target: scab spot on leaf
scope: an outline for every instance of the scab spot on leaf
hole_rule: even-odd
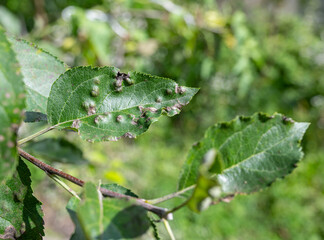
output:
[[[109,136],[107,140],[112,141],[117,141],[121,138],[119,138],[115,136],[110,136],[110,138]]]
[[[122,83],[123,79],[121,78],[117,78],[117,81],[116,79],[115,85],[117,88],[122,86]]]
[[[166,89],[166,91],[167,95],[171,95],[172,94],[172,90],[170,89]]]
[[[92,115],[96,113],[96,109],[95,106],[91,105],[90,104],[88,111],[88,116]]]
[[[93,86],[91,93],[92,96],[95,97],[99,96],[99,87],[95,85],[96,86]]]
[[[120,123],[123,119],[122,115],[118,115],[116,118],[116,121]]]
[[[106,118],[105,117],[101,115],[97,116],[94,120],[95,124],[97,125],[102,121]]]
[[[292,120],[292,119],[285,116],[282,117],[284,123],[286,124],[293,123],[295,122]]]
[[[162,101],[162,97],[157,97],[155,101],[158,103],[161,103]]]
[[[175,92],[176,94],[180,93],[181,94],[185,93],[186,89],[183,87],[182,86],[178,86],[178,84],[176,84],[175,87]]]
[[[77,120],[74,120],[71,127],[74,128],[78,129],[78,127],[79,129],[81,125],[81,121],[79,119],[75,119]]]
[[[122,86],[121,87],[117,87],[116,90],[118,92],[122,92],[123,89]]]
[[[122,136],[124,137],[131,138],[135,138],[135,137],[132,133],[128,132],[127,132]]]
[[[3,239],[16,239],[17,233],[17,232],[14,226],[11,225],[7,227],[6,228],[4,232],[4,234],[0,234],[0,238]]]
[[[134,80],[129,78],[130,77],[126,77],[125,80],[129,85],[133,85],[134,84]]]
[[[98,85],[100,84],[100,80],[97,76],[94,80],[94,83]]]

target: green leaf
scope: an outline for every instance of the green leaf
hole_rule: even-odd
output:
[[[77,130],[83,139],[90,141],[116,141],[123,136],[125,137],[134,138],[138,135],[144,133],[152,123],[156,121],[164,113],[169,116],[173,116],[179,113],[182,107],[187,104],[196,93],[198,89],[179,86],[172,80],[135,72],[131,72],[128,74],[120,73],[118,69],[113,67],[94,68],[88,67],[81,67],[72,69],[63,74],[53,84],[48,101],[48,121],[58,128],[71,128]]]
[[[11,46],[6,37],[2,28],[0,26],[0,99],[1,103],[0,108],[0,185],[6,178],[11,176],[16,167],[17,157],[17,151],[15,147],[16,143],[16,133],[23,117],[23,110],[25,106],[25,102],[24,85],[20,71],[19,64],[16,59],[15,55],[11,48]]]
[[[16,171],[11,179],[8,179],[6,183],[0,185],[0,239],[22,239],[41,239],[44,234],[44,222],[42,218],[41,203],[33,196],[33,192],[31,186],[30,172],[26,164],[20,159]]]
[[[209,171],[211,167],[214,163],[217,155],[217,151],[213,148],[204,155],[202,163],[199,169],[199,174],[194,191],[193,191],[192,195],[187,204],[190,209],[196,212],[199,212],[209,207],[212,203],[214,198],[219,197],[221,191],[219,185],[217,181]]]
[[[130,190],[120,185],[113,183],[111,184],[101,184],[101,187],[109,190],[115,192],[126,195],[138,198],[138,196]]]
[[[47,122],[47,115],[39,112],[32,112],[28,111],[26,112],[25,113],[25,117],[24,122],[28,122],[26,123],[33,122]]]
[[[75,232],[70,239],[76,239],[80,240],[85,239],[128,239],[132,238],[137,239],[154,239],[154,233],[151,227],[151,223],[147,215],[147,211],[141,207],[136,205],[130,201],[128,201],[121,199],[103,198],[100,192],[93,183],[86,183],[84,189],[84,198],[80,201],[74,197],[70,200],[67,206],[67,209],[76,227]]]
[[[22,29],[20,21],[16,15],[15,15],[6,8],[4,6],[0,6],[0,25],[1,25],[5,28],[7,32],[9,32],[13,34],[20,35],[22,31],[21,31]]]
[[[16,39],[11,37],[9,40],[11,43],[16,54],[21,67],[21,71],[24,77],[23,80],[25,82],[27,94],[27,100],[26,98],[27,105],[26,110],[29,111],[39,112],[45,114],[46,114],[47,104],[47,99],[49,95],[51,87],[54,81],[67,69],[66,65],[55,57],[35,45],[24,40]]]
[[[42,140],[35,142],[31,142],[26,146],[27,151],[31,153],[36,156],[52,162],[58,162],[74,164],[84,164],[88,162],[83,156],[82,150],[78,147],[72,143],[62,138],[50,138]]]
[[[222,194],[228,196],[232,194],[243,193],[250,193],[264,188],[268,186],[278,178],[282,178],[291,172],[303,155],[301,149],[300,142],[310,123],[298,123],[280,114],[269,116],[260,113],[249,117],[239,117],[230,122],[221,123],[211,127],[207,131],[204,138],[190,150],[187,160],[183,167],[179,182],[179,190],[191,185],[196,184],[198,176],[200,175],[199,170],[203,157],[210,149],[215,149],[217,153],[213,163],[210,167],[209,171],[213,176],[217,183],[221,188]]]

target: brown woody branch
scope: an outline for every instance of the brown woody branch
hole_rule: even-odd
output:
[[[20,148],[18,148],[19,155],[47,173],[59,176],[79,186],[83,187],[85,183],[84,181],[68,174],[57,169],[43,162],[26,152]],[[171,217],[167,215],[169,214],[168,209],[167,209],[155,206],[145,202],[144,200],[130,196],[118,193],[104,188],[100,188],[101,193],[105,196],[108,197],[128,200],[130,201],[134,201],[145,209],[157,215],[161,218],[165,218],[167,219]]]

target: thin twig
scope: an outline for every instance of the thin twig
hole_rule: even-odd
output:
[[[156,204],[166,201],[175,197],[177,197],[184,193],[193,189],[197,186],[196,185],[192,185],[188,187],[181,190],[177,192],[172,193],[168,195],[164,196],[163,197],[150,200],[146,200],[147,203],[152,204]]]
[[[176,240],[173,233],[168,221],[166,219],[162,219],[162,220],[167,231],[171,239],[172,240]]]
[[[20,146],[29,141],[45,133],[54,129],[56,127],[52,126],[51,127],[44,129],[43,129],[40,131],[25,138],[18,141],[18,146]]]
[[[176,211],[188,204],[188,203],[190,199],[191,198],[188,199],[181,204],[175,207],[167,212],[169,214],[171,214]]]
[[[169,219],[171,214],[169,213],[168,209],[155,206],[145,202],[145,200],[118,193],[104,188],[100,188],[101,193],[105,196],[113,198],[124,199],[131,201],[135,201],[135,203],[141,206],[147,210],[154,213],[160,217],[160,218],[164,218]],[[20,148],[18,148],[18,151],[20,155],[21,156],[29,161],[47,173],[60,176],[61,177],[73,183],[82,187],[85,183],[85,182],[80,179],[79,179],[59,170],[43,162],[26,152]]]
[[[76,197],[77,199],[81,200],[80,198],[74,190],[73,190],[66,184],[62,181],[55,175],[48,173],[46,174],[56,182],[61,185],[64,189],[72,195]]]

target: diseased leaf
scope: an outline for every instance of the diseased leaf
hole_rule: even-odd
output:
[[[77,146],[70,142],[62,138],[50,138],[42,140],[35,142],[31,142],[27,145],[26,149],[31,153],[36,156],[52,162],[58,162],[74,164],[84,164],[88,162],[83,156],[82,150]]]
[[[44,234],[44,222],[42,218],[41,203],[33,196],[33,192],[31,186],[30,172],[26,164],[20,159],[17,168],[12,178],[8,179],[6,183],[0,185],[0,239],[22,239],[41,239]]]
[[[47,99],[49,95],[51,87],[54,81],[67,69],[66,65],[55,57],[35,45],[24,40],[16,39],[10,36],[9,40],[11,43],[16,54],[21,67],[21,71],[24,77],[23,80],[25,82],[27,94],[26,99],[27,105],[26,110],[46,114],[47,104]]]
[[[24,85],[20,71],[19,64],[16,59],[15,53],[12,51],[11,46],[6,37],[2,28],[0,26],[0,99],[1,103],[0,108],[0,185],[6,178],[11,176],[16,167],[17,158],[16,141],[16,133],[23,117],[23,110],[25,106],[25,102]]]
[[[82,138],[91,141],[117,141],[121,136],[132,138],[145,132],[153,122],[155,122],[164,113],[169,116],[173,116],[179,113],[182,107],[187,104],[196,93],[198,89],[179,86],[172,80],[135,72],[131,72],[128,74],[120,73],[118,69],[113,67],[94,68],[88,67],[81,67],[72,69],[63,74],[53,84],[48,101],[48,107],[47,111],[49,124],[50,123],[58,128],[70,128],[78,130]]]
[[[151,227],[151,223],[147,215],[147,211],[141,207],[133,204],[131,201],[126,201],[121,199],[103,198],[100,192],[93,183],[86,183],[84,189],[84,197],[81,202],[73,196],[66,207],[72,219],[76,226],[75,232],[70,239],[77,239],[79,240],[88,239],[154,239],[154,233]]]
[[[209,172],[216,181],[215,186],[219,184],[221,188],[222,196],[228,196],[232,194],[243,193],[250,193],[259,190],[268,186],[278,178],[281,178],[290,173],[294,168],[303,155],[300,145],[300,142],[310,123],[298,123],[280,114],[276,114],[273,116],[269,116],[259,113],[249,117],[239,117],[230,122],[217,124],[208,129],[203,139],[190,150],[187,160],[183,167],[179,182],[179,190],[191,185],[196,184],[199,174],[199,169],[204,155],[211,149],[215,149],[217,153],[215,157],[214,162],[210,167]],[[205,189],[210,191],[212,186]]]

